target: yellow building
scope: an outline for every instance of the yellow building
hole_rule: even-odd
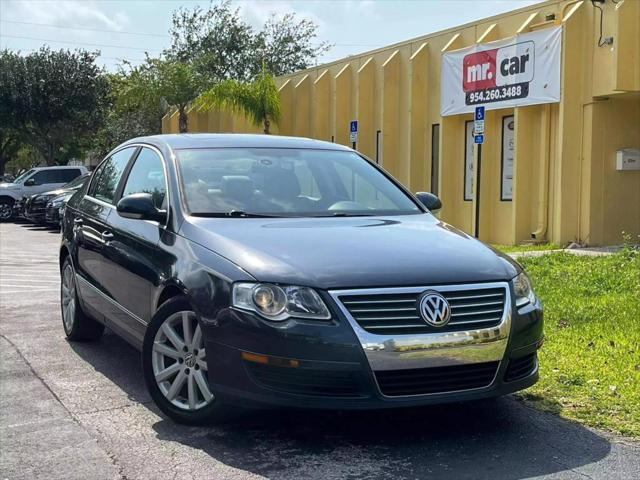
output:
[[[349,122],[358,120],[357,150],[378,162],[413,191],[433,191],[441,197],[443,204],[442,219],[491,243],[511,244],[532,240],[564,244],[575,241],[591,245],[621,244],[623,231],[635,236],[640,235],[640,170],[617,170],[617,150],[640,149],[640,0],[622,0],[600,4],[604,14],[601,38],[599,12],[590,1],[550,1],[354,56],[278,78],[283,114],[279,126],[274,129],[278,134],[310,137],[349,145]],[[560,102],[486,111],[485,142],[482,148],[479,196],[474,179],[465,188],[465,169],[477,172],[478,152],[468,135],[473,113],[442,117],[440,111],[442,54],[462,48],[562,25]],[[189,130],[195,132],[260,132],[243,118],[222,113],[206,113],[189,111]],[[508,196],[502,191],[505,128],[508,132],[513,159]],[[162,120],[164,133],[178,131],[175,113]]]

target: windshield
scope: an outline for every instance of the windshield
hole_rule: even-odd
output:
[[[30,169],[17,177],[13,182],[14,183],[19,183],[34,172],[35,171],[34,169]]]
[[[89,174],[84,174],[77,177],[73,180],[66,184],[61,188],[65,189],[78,189],[83,186],[89,176]]]
[[[263,215],[268,216],[347,216],[416,214],[421,212],[417,205],[401,190],[371,164],[353,152],[303,149],[261,149],[229,148],[180,150],[176,152],[182,181],[183,196],[191,215],[212,216],[222,215],[237,216]]]

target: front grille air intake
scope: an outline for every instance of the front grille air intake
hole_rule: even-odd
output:
[[[420,316],[418,309],[418,302],[421,292],[409,293],[380,293],[359,295],[344,294],[338,297],[358,324],[365,330],[374,334],[410,334],[483,329],[498,325],[501,321],[504,313],[506,288],[494,286],[490,288],[459,289],[438,291],[448,300],[452,310],[451,319],[445,327],[434,327],[426,323]]]
[[[355,397],[362,396],[361,389],[353,371],[334,371],[297,368],[287,368],[248,362],[244,363],[253,380],[262,385],[271,389],[292,394],[328,397]]]
[[[509,382],[524,378],[530,375],[535,370],[537,358],[536,357],[536,352],[514,359],[510,359],[505,377],[505,381]]]
[[[420,395],[450,392],[486,387],[491,384],[495,376],[499,362],[490,362],[440,367],[383,371],[376,371],[375,375],[381,392],[386,396],[397,396]]]

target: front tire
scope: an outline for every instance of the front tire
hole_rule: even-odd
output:
[[[61,272],[61,308],[63,327],[67,338],[71,341],[95,341],[101,337],[105,329],[104,325],[86,315],[83,311],[78,301],[75,278],[75,272],[69,255],[64,260]]]
[[[14,201],[10,200],[6,198],[2,198],[0,201],[0,222],[4,222],[12,220],[14,216]]]
[[[211,391],[207,377],[207,360],[201,328],[194,311],[185,297],[176,297],[163,304],[148,325],[143,344],[142,363],[145,382],[152,398],[161,411],[178,423],[195,425],[208,423],[222,415],[222,406]]]

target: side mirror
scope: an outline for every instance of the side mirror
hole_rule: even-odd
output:
[[[442,203],[438,196],[428,192],[417,192],[416,195],[417,199],[432,213],[437,214],[442,208]]]
[[[121,198],[116,207],[118,214],[125,218],[156,221],[160,223],[164,222],[167,215],[166,211],[157,209],[153,201],[153,196],[148,193],[135,193]]]
[[[30,178],[24,182],[24,186],[35,186],[36,184],[35,180],[34,178]]]

